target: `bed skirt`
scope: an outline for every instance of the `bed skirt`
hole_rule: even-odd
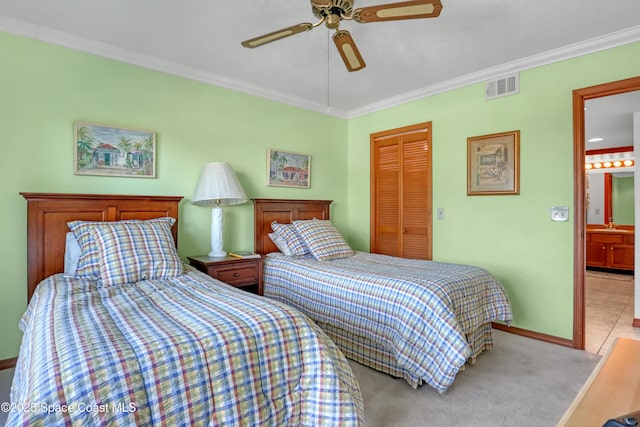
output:
[[[344,330],[329,324],[316,322],[321,327],[347,358],[376,370],[390,375],[396,378],[404,378],[414,389],[423,384],[423,379],[417,377],[400,366],[394,353],[380,344],[360,336],[356,336]],[[490,322],[479,326],[476,330],[466,334],[467,340],[472,354],[466,361],[470,364],[475,364],[477,358],[484,350],[493,348],[492,327]],[[459,370],[464,370],[465,364]]]

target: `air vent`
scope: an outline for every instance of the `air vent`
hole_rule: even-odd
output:
[[[519,93],[519,74],[515,74],[491,80],[486,82],[486,98],[487,100],[505,96],[512,95]]]

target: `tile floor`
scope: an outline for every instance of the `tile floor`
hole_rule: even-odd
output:
[[[634,315],[634,276],[627,274],[617,274],[605,272],[587,270],[585,280],[586,323],[585,328],[585,351],[605,355],[615,338],[624,337],[640,339],[640,329],[632,326]]]

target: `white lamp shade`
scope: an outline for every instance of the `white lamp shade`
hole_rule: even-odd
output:
[[[193,205],[204,206],[216,206],[241,204],[247,202],[247,197],[232,167],[227,162],[213,162],[205,165],[202,170],[193,196],[191,201]]]

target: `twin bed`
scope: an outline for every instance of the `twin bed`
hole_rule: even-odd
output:
[[[512,322],[512,312],[507,296],[500,282],[486,270],[472,266],[406,259],[346,250],[344,241],[329,224],[316,226],[323,232],[306,233],[308,228],[329,220],[331,201],[254,199],[255,251],[265,255],[263,282],[265,296],[297,308],[319,324],[347,357],[375,369],[406,380],[414,388],[425,383],[443,393],[452,383],[467,361],[473,362],[482,351],[492,347],[492,321]],[[269,237],[277,227],[294,223],[302,238],[310,236],[317,240],[307,241],[311,254],[306,256],[285,256]],[[322,245],[320,253],[312,249]]]
[[[511,322],[511,308],[502,286],[489,272],[476,267],[395,258],[359,252],[345,253],[344,257],[322,260],[284,255],[271,239],[272,224],[294,224],[300,220],[328,222],[330,201],[255,199],[255,251],[265,255],[264,278],[265,297],[258,297],[219,282],[180,262],[175,250],[179,197],[155,197],[22,193],[28,202],[28,308],[19,325],[24,333],[10,398],[14,404],[30,402],[28,409],[9,414],[9,425],[364,425],[362,393],[344,356],[407,381],[413,388],[425,383],[444,393],[467,361],[473,361],[481,351],[492,346],[491,321]],[[72,262],[77,271],[71,275],[65,268],[65,256],[69,262],[68,223],[72,227],[82,255]]]
[[[183,426],[200,425],[279,426],[364,425],[363,404],[358,384],[344,356],[316,324],[297,311],[285,305],[238,290],[201,273],[182,263],[174,252],[179,198],[48,194],[22,194],[28,201],[28,294],[31,301],[19,325],[24,333],[11,391],[13,408],[6,425],[150,425]],[[70,223],[81,251],[74,274],[65,273],[65,244]],[[97,249],[97,265],[92,266],[93,258]]]

